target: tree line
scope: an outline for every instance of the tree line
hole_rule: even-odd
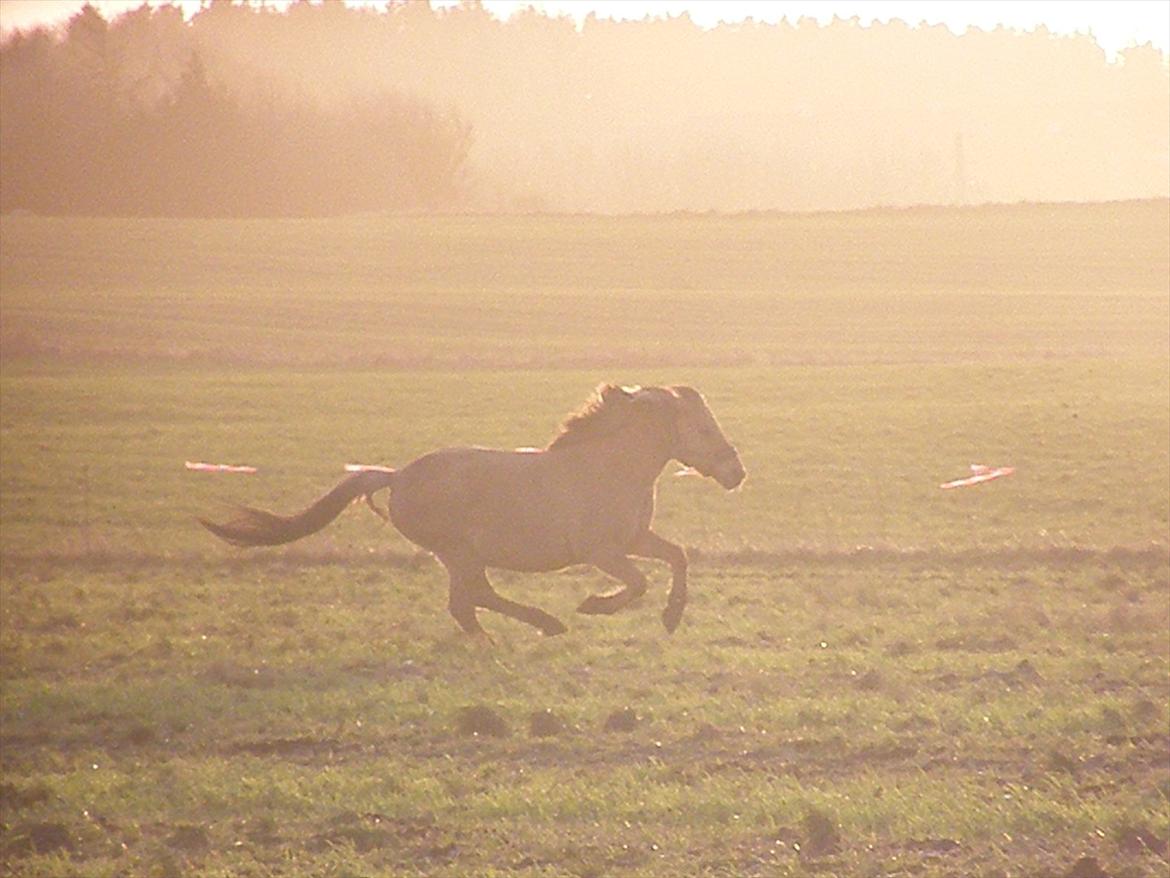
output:
[[[378,9],[301,1],[281,9],[214,0],[187,21],[176,7],[144,7],[109,22],[88,7],[59,32],[16,33],[0,45],[0,208],[81,213],[304,215],[376,210],[542,210],[620,212],[690,210],[835,209],[887,205],[1170,197],[1170,76],[1165,55],[1150,46],[1134,47],[1109,60],[1092,36],[975,29],[958,36],[945,27],[850,20],[753,22],[702,29],[685,16],[616,22],[589,16],[582,25],[530,9],[500,21],[474,0],[436,9],[425,0],[391,0]]]
[[[194,39],[178,8],[141,9],[109,22],[88,5],[58,35],[46,30],[11,36],[0,49],[0,209],[62,214],[188,216],[309,216],[371,211],[449,208],[459,203],[471,136],[471,128],[456,112],[446,112],[388,87],[326,104],[257,78],[251,93],[234,86],[208,67],[204,45]]]

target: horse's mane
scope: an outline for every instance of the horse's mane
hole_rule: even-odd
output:
[[[629,409],[621,404],[629,399],[629,392],[617,385],[605,384],[598,387],[594,394],[581,408],[567,416],[562,423],[558,433],[548,445],[549,450],[568,447],[590,439],[609,434],[620,428],[626,421]]]

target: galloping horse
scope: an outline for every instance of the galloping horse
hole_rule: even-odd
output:
[[[603,384],[581,410],[566,419],[552,442],[542,450],[508,451],[474,447],[449,448],[429,453],[400,468],[355,472],[301,512],[287,517],[245,507],[227,524],[199,521],[218,537],[239,546],[277,545],[293,541],[323,529],[351,502],[362,497],[411,541],[436,555],[449,573],[449,610],[460,626],[468,633],[482,633],[476,609],[495,610],[554,636],[567,630],[561,621],[542,610],[504,598],[493,589],[486,576],[486,567],[533,572],[551,571],[577,564],[589,564],[623,583],[617,590],[589,596],[577,609],[584,614],[612,614],[645,593],[648,581],[629,556],[659,559],[671,565],[672,583],[662,620],[669,633],[678,628],[687,598],[687,558],[683,549],[652,531],[656,479],[672,458],[732,490],[745,479],[745,469],[699,392],[688,386],[630,388]],[[377,508],[372,495],[389,487],[388,515]]]

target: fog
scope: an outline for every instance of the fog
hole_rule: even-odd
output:
[[[476,3],[436,10],[424,2],[390,3],[385,11],[299,3],[284,12],[216,2],[186,22],[178,9],[139,9],[108,24],[89,8],[60,31],[10,35],[0,54],[0,208],[72,213],[303,214],[405,209],[627,212],[845,209],[882,205],[1108,200],[1170,196],[1170,80],[1165,55],[1149,46],[1126,50],[1111,64],[1092,37],[1000,30],[953,35],[946,27],[851,21],[747,23],[702,29],[685,16],[632,23],[589,18],[580,26],[530,10],[501,22]]]

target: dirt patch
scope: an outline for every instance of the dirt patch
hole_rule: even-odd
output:
[[[25,787],[10,783],[0,783],[0,818],[5,817],[12,811],[32,807],[48,801],[51,794],[49,788],[41,783]]]
[[[5,856],[27,856],[39,854],[49,854],[61,852],[70,853],[76,849],[77,843],[73,835],[65,825],[57,822],[33,822],[16,828],[10,833],[6,833],[1,847]]]
[[[711,743],[717,741],[723,736],[723,732],[716,726],[708,722],[703,722],[698,725],[692,735],[692,740],[697,743]]]
[[[1170,848],[1170,842],[1156,835],[1147,825],[1138,826],[1123,826],[1117,831],[1116,842],[1120,851],[1127,855],[1153,854],[1164,858]]]
[[[283,837],[280,831],[280,824],[272,817],[265,815],[259,816],[236,821],[233,827],[237,835],[246,839],[251,843],[263,846],[273,846],[282,842]]]
[[[818,858],[837,853],[841,850],[842,841],[837,822],[833,817],[822,811],[811,809],[801,821],[802,835],[799,851],[803,857]]]
[[[133,746],[146,746],[155,742],[159,739],[159,735],[153,727],[143,723],[137,722],[132,724],[126,729],[123,740],[127,744]]]
[[[529,732],[532,737],[552,737],[562,735],[566,730],[566,725],[563,719],[549,709],[532,712],[529,719]]]
[[[1065,878],[1111,878],[1110,874],[1103,869],[1095,857],[1085,856],[1076,861],[1065,875]]]
[[[165,840],[166,846],[173,851],[189,857],[201,857],[210,852],[212,846],[210,834],[205,827],[195,824],[181,824],[174,827]]]
[[[621,732],[626,733],[634,731],[643,720],[636,711],[629,707],[624,707],[613,712],[605,719],[603,727],[606,732]]]
[[[462,708],[456,715],[455,726],[458,733],[465,736],[480,736],[502,738],[510,735],[511,730],[507,722],[493,709],[485,705],[475,705]]]
[[[859,691],[864,692],[876,692],[882,690],[884,683],[884,679],[880,672],[871,669],[856,677],[853,682],[853,686]]]

